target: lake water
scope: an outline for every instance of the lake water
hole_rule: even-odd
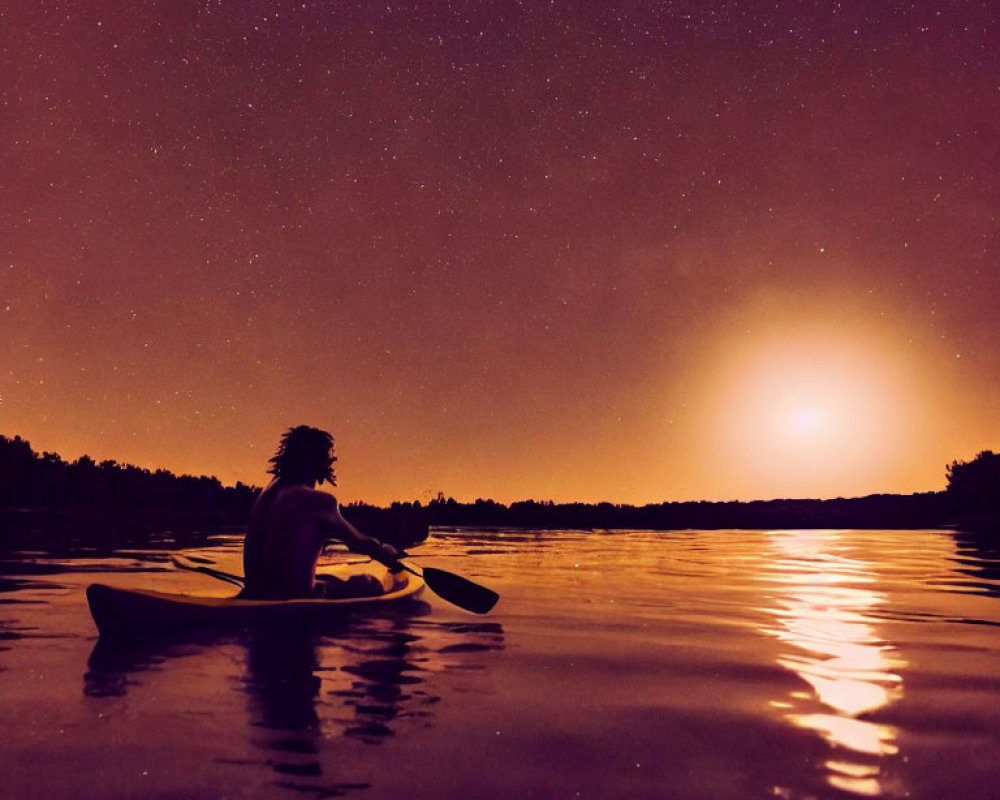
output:
[[[0,797],[7,798],[559,798],[1000,798],[1000,556],[953,533],[936,531],[785,531],[574,533],[437,531],[413,560],[463,574],[500,592],[502,600],[490,615],[476,618],[432,596],[410,614],[355,619],[336,630],[249,631],[112,647],[98,641],[82,592],[89,582],[225,595],[230,589],[206,577],[169,568],[165,534],[156,549],[90,550],[78,544],[56,553],[38,542],[6,554],[0,579],[0,702],[3,710]],[[221,533],[183,551],[239,572],[239,536]]]

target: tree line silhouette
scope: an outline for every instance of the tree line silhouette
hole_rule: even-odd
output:
[[[344,515],[365,531],[410,547],[426,536],[427,526],[565,529],[805,528],[812,527],[890,528],[936,527],[951,524],[996,529],[1000,520],[1000,456],[987,449],[970,461],[954,461],[946,467],[946,490],[905,495],[880,494],[854,498],[711,502],[668,502],[639,506],[607,503],[562,503],[528,500],[505,505],[486,498],[463,504],[440,493],[428,503],[393,503],[387,510],[359,502],[345,505]],[[226,487],[216,477],[177,475],[163,469],[151,470],[109,460],[98,462],[86,455],[70,463],[53,453],[36,453],[23,438],[0,436],[0,508],[8,522],[13,514],[50,515],[83,514],[162,520],[166,515],[222,524],[244,524],[259,488],[240,482]]]
[[[972,461],[954,461],[946,467],[947,491],[952,509],[961,516],[995,524],[1000,522],[1000,454],[996,454],[989,450],[981,451]]]
[[[201,514],[220,518],[245,517],[257,492],[257,488],[241,483],[225,487],[216,477],[176,475],[166,470],[150,470],[112,460],[98,462],[85,455],[70,463],[54,453],[36,453],[27,441],[18,436],[0,436],[0,508],[10,512],[144,512]]]
[[[667,502],[637,506],[604,502],[593,504],[522,501],[506,506],[491,500],[480,499],[468,504],[458,503],[452,499],[431,501],[426,508],[431,525],[442,527],[514,527],[548,529],[625,529],[670,530],[688,529],[835,528],[903,529],[940,526],[948,523],[947,501],[943,494],[931,492],[911,495],[873,495],[868,497],[824,500],[802,499],[784,499],[761,501],[707,501]]]

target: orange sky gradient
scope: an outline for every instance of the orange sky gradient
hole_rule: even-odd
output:
[[[943,489],[947,462],[1000,446],[1000,264],[997,260],[1000,204],[1000,32],[992,3],[964,2],[940,9],[778,3],[767,9],[711,2],[498,4],[456,3],[412,10],[385,4],[288,2],[108,4],[92,0],[60,8],[31,4],[0,12],[0,231],[0,431],[71,459],[82,455],[260,484],[280,433],[294,423],[325,427],[337,437],[340,499],[382,503],[447,495],[460,499],[646,502],[844,496]]]

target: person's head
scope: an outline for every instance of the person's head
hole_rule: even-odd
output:
[[[270,460],[273,466],[268,471],[278,479],[299,482],[320,482],[329,481],[331,485],[336,485],[333,463],[337,460],[333,454],[334,440],[330,434],[322,430],[307,426],[301,425],[289,429],[284,433],[274,456]]]

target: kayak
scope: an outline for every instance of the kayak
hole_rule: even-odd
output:
[[[105,635],[182,628],[226,627],[251,624],[287,623],[296,621],[317,622],[336,621],[356,611],[391,607],[416,598],[424,588],[424,579],[406,572],[391,574],[385,567],[369,562],[340,565],[324,572],[345,580],[354,575],[373,575],[382,582],[383,594],[353,597],[277,600],[260,600],[172,593],[140,589],[124,589],[97,583],[89,585],[86,592],[91,613],[100,634]]]

